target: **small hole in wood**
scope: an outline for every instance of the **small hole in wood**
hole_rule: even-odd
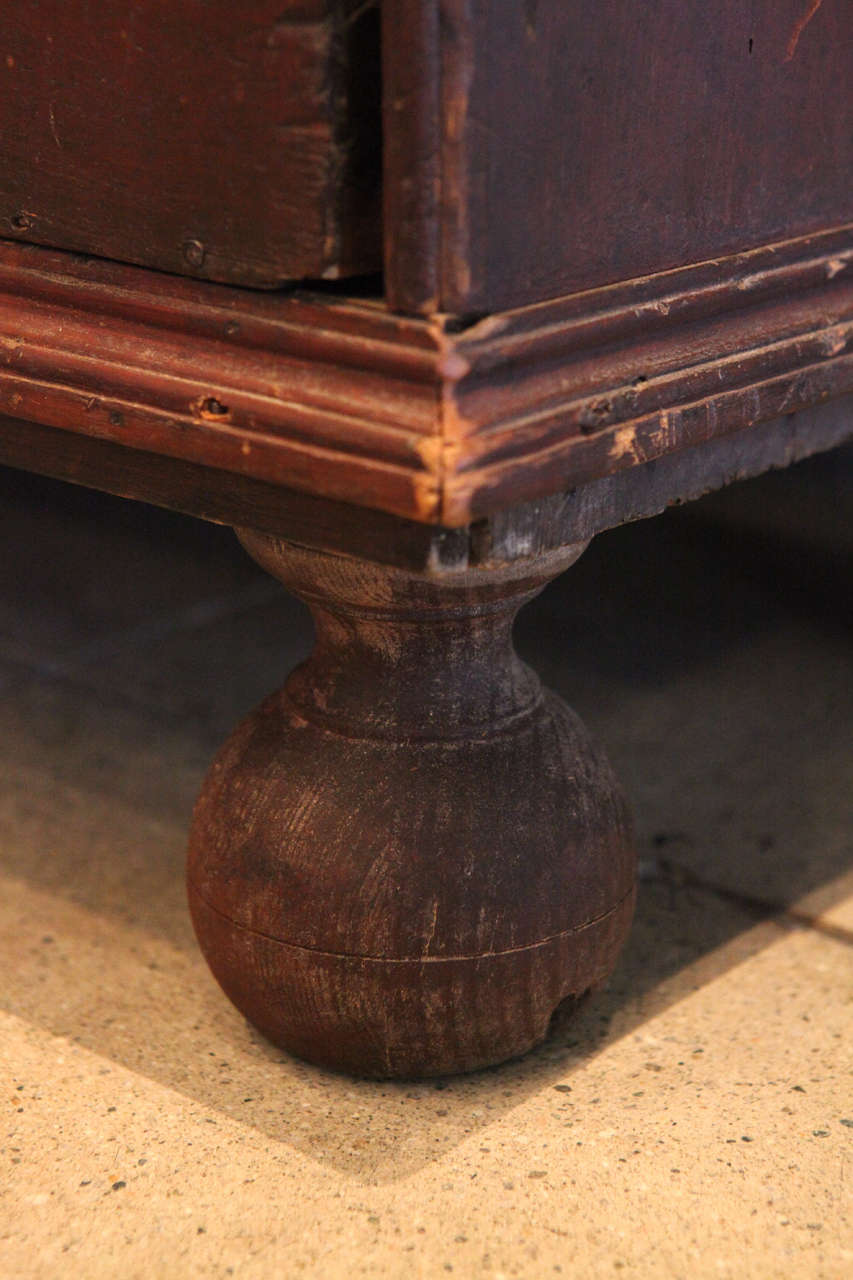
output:
[[[31,227],[32,223],[32,217],[24,212],[19,212],[12,216],[11,221],[13,228],[20,230],[25,230]]]
[[[189,239],[182,244],[182,253],[185,261],[190,265],[196,267],[200,267],[204,265],[207,252],[205,247],[200,241],[193,239]]]
[[[227,405],[224,404],[215,397],[211,396],[203,399],[199,406],[202,416],[210,418],[224,418],[228,416],[230,411]]]

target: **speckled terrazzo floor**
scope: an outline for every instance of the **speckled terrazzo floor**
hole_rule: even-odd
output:
[[[842,1277],[853,1274],[853,543],[851,455],[798,467],[665,517],[606,535],[521,618],[518,645],[602,737],[634,803],[642,864],[641,894],[633,937],[610,984],[530,1058],[468,1078],[401,1086],[346,1080],[286,1058],[255,1034],[221,996],[196,950],[184,903],[182,850],[193,798],[210,755],[240,714],[278,682],[311,642],[306,613],[252,566],[227,531],[10,472],[0,474],[0,1064],[5,1112],[0,1149],[0,1274],[4,1277],[469,1277]]]

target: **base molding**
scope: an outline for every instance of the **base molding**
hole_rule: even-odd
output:
[[[0,242],[0,414],[220,473],[237,483],[258,482],[439,527],[459,528],[513,505],[623,473],[853,391],[853,227],[843,227],[721,259],[465,322],[449,316],[400,317],[379,301],[305,291],[267,295],[186,280],[28,246]]]

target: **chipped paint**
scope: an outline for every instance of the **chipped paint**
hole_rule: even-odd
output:
[[[826,273],[827,279],[832,279],[847,268],[850,264],[852,255],[843,255],[836,258],[830,259],[826,265]]]
[[[738,290],[743,291],[748,291],[758,287],[768,280],[768,272],[760,272],[742,277],[737,283]]]
[[[830,331],[825,337],[823,341],[823,349],[826,356],[831,357],[845,351],[850,341],[850,333],[847,331]]]
[[[636,427],[631,423],[616,429],[609,451],[609,457],[611,461],[616,462],[626,457],[630,457],[634,462],[640,462],[641,456],[637,447]],[[661,417],[662,423],[666,420],[663,413]]]

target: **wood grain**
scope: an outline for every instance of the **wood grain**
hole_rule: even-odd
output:
[[[603,982],[626,935],[634,905],[634,855],[628,809],[606,761],[575,715],[515,656],[510,636],[516,609],[577,558],[583,543],[506,565],[433,576],[371,566],[350,556],[331,556],[244,529],[240,539],[255,558],[311,606],[318,636],[314,653],[276,693],[242,723],[214,762],[195,809],[188,861],[189,898],[199,940],[216,977],[243,1013],[277,1044],[316,1063],[362,1075],[414,1077],[475,1069],[520,1054],[545,1037],[555,1007]]]
[[[0,412],[282,485],[428,520],[435,515],[436,483],[429,440],[437,431],[439,335],[430,325],[391,315],[373,303],[298,294],[274,296],[188,281],[29,246],[7,245],[0,247]]]
[[[0,413],[282,488],[441,526],[459,527],[508,506],[603,478],[853,391],[853,230],[847,228],[461,325],[447,317],[403,318],[375,301],[298,291],[276,296],[174,278],[33,247],[0,243]]]
[[[438,5],[431,0],[397,0],[381,5],[383,68],[383,135],[384,262],[387,298],[393,308],[412,313],[435,313],[440,307],[438,260],[440,240],[441,157],[440,24]]]
[[[789,0],[658,0],[651,5],[601,0],[593,6],[543,0],[426,0],[422,8],[441,13],[437,56],[432,32],[414,49],[411,40],[400,44],[400,78],[439,85],[439,131],[432,145],[386,151],[386,201],[405,200],[425,211],[432,207],[438,169],[438,210],[431,225],[397,245],[389,260],[388,294],[393,306],[424,309],[437,296],[439,309],[462,315],[503,310],[724,255],[849,222],[853,211],[853,30],[848,3]],[[396,54],[390,43],[385,50],[386,76]],[[433,289],[423,289],[427,262],[434,277]]]
[[[452,525],[518,501],[582,484],[843,394],[853,387],[853,231],[845,229],[756,251],[488,318],[462,332],[454,339],[454,353],[467,367],[446,398],[443,521]]]
[[[250,285],[271,286],[288,279],[375,271],[381,266],[380,79],[377,5],[349,0],[250,0],[238,6],[223,0],[128,0],[89,0],[84,4],[42,0],[36,5],[19,6],[4,24],[0,84],[0,225],[5,235],[177,272]]]

